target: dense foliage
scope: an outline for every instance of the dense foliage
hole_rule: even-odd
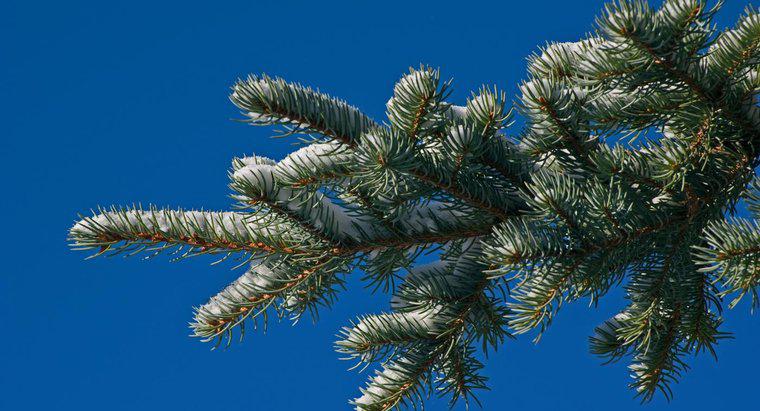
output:
[[[719,32],[710,21],[718,8],[699,0],[668,0],[657,10],[638,0],[610,3],[598,19],[595,35],[576,43],[551,44],[529,58],[528,74],[516,106],[527,125],[515,136],[508,136],[511,112],[505,94],[483,87],[461,107],[447,103],[451,82],[441,80],[438,70],[421,66],[400,78],[387,105],[387,123],[377,123],[346,103],[306,87],[267,76],[251,76],[234,84],[231,98],[252,125],[281,125],[287,134],[301,134],[304,146],[278,162],[258,155],[233,160],[230,186],[240,207],[232,213],[113,207],[81,219],[69,233],[75,247],[99,249],[98,254],[153,252],[179,247],[182,256],[214,253],[243,256],[248,271],[195,311],[194,334],[207,341],[230,341],[234,328],[257,324],[270,316],[296,318],[333,303],[347,273],[363,272],[367,285],[391,294],[391,311],[363,316],[344,329],[337,350],[360,364],[382,364],[353,403],[359,410],[383,410],[420,401],[432,392],[467,401],[485,384],[479,352],[500,346],[506,338],[536,329],[537,336],[551,324],[562,304],[581,298],[599,300],[612,286],[625,286],[628,306],[599,327],[590,339],[591,351],[607,359],[631,358],[632,387],[646,401],[659,391],[670,398],[670,386],[687,368],[686,355],[712,350],[726,333],[721,327],[724,300],[731,306],[748,293],[757,304],[756,288],[760,279],[760,233],[756,222],[734,218],[737,204],[746,204],[754,217],[760,213],[760,184],[753,182],[760,141],[760,13],[750,7],[734,28]],[[428,264],[414,264],[420,255],[438,249],[441,260]]]

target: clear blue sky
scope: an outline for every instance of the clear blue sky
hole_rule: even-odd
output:
[[[574,41],[589,30],[602,1],[529,1],[511,2],[315,2],[308,4],[264,2],[67,2],[3,1],[0,7],[0,169],[3,183],[0,288],[0,321],[4,334],[0,342],[0,410],[130,410],[141,409],[226,410],[342,410],[368,376],[351,370],[331,348],[338,329],[358,314],[387,308],[387,295],[372,295],[354,279],[334,309],[323,312],[320,323],[274,324],[266,335],[256,333],[227,350],[210,351],[210,346],[188,337],[192,306],[201,304],[238,274],[225,267],[210,267],[204,257],[171,264],[165,256],[150,260],[114,258],[84,261],[85,254],[68,251],[65,236],[77,213],[99,205],[139,203],[213,209],[228,209],[227,169],[232,156],[254,153],[280,158],[292,149],[288,141],[268,139],[272,132],[229,121],[239,116],[227,99],[228,88],[239,75],[264,72],[312,85],[344,98],[380,119],[394,82],[408,66],[427,63],[455,78],[454,100],[460,102],[480,84],[495,84],[513,95],[525,72],[525,57],[546,41]],[[669,405],[660,398],[642,408],[632,396],[625,364],[606,366],[588,353],[587,338],[595,326],[622,306],[622,293],[615,292],[594,309],[579,303],[565,308],[539,346],[524,338],[508,343],[486,362],[492,390],[480,394],[485,410],[574,410],[755,409],[760,328],[746,305],[727,313],[726,330],[734,331],[736,339],[723,342],[718,349],[719,363],[706,356],[692,360],[693,369],[676,388],[676,397]],[[730,0],[717,20],[721,27],[734,22],[747,0]],[[430,401],[430,410],[445,409],[445,401]]]

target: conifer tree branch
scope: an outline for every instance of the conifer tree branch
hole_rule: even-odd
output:
[[[502,220],[509,218],[511,214],[506,211],[489,204],[481,199],[475,197],[463,190],[453,182],[445,183],[422,170],[412,170],[410,173],[419,180],[455,198],[482,210],[486,211]]]
[[[639,31],[633,30],[627,26],[628,22],[623,21],[619,27],[607,23],[604,27],[627,40],[636,48],[642,51],[657,66],[686,86],[704,103],[709,105],[720,112],[728,119],[744,130],[751,139],[749,143],[753,143],[760,137],[760,122],[748,119],[745,114],[738,114],[734,108],[726,106],[724,100],[718,97],[721,93],[722,86],[718,88],[717,94],[701,84],[700,81],[673,61],[673,53],[662,54],[657,51],[654,46],[640,36],[649,34],[645,30]],[[621,2],[620,9],[609,6],[607,22],[611,22],[618,16],[632,16],[630,7]],[[758,19],[756,14],[754,19]]]
[[[239,80],[233,87],[233,92],[230,97],[231,101],[248,116],[252,124],[281,124],[292,128],[292,132],[314,132],[352,146],[362,133],[378,125],[355,108],[342,101],[294,83],[286,83],[283,79],[251,75],[245,80]]]
[[[152,207],[148,210],[137,208],[138,207],[102,209],[91,217],[84,217],[71,228],[69,237],[75,247],[82,249],[98,249],[98,256],[110,250],[118,252],[125,251],[132,253],[144,250],[159,252],[165,248],[173,246],[183,246],[189,248],[186,254],[199,253],[236,252],[269,253],[275,252],[289,254],[298,252],[297,244],[306,245],[295,233],[288,233],[288,227],[280,224],[264,226],[248,223],[244,214],[160,209]],[[168,247],[149,248],[163,243]]]
[[[305,145],[278,162],[258,155],[234,159],[230,177],[237,213],[133,208],[102,209],[76,223],[68,233],[73,246],[111,254],[184,250],[180,257],[208,253],[242,256],[251,268],[194,311],[193,334],[203,340],[229,343],[234,332],[266,325],[268,317],[299,319],[333,304],[348,272],[362,271],[365,284],[392,294],[389,312],[363,316],[344,331],[336,349],[359,364],[382,363],[354,403],[358,410],[380,410],[417,405],[432,392],[467,401],[487,382],[478,356],[514,335],[536,330],[538,339],[563,305],[587,296],[593,305],[611,289],[624,283],[628,305],[598,328],[590,339],[591,351],[610,362],[630,356],[634,390],[647,402],[659,392],[670,399],[672,385],[687,371],[686,356],[714,348],[728,334],[722,330],[724,297],[732,296],[731,308],[746,294],[757,307],[760,281],[760,183],[752,178],[760,161],[760,72],[760,12],[750,7],[734,28],[717,35],[713,18],[718,9],[704,0],[667,0],[655,11],[642,0],[620,0],[607,6],[597,22],[597,35],[578,42],[549,44],[529,58],[528,81],[522,84],[518,106],[527,121],[518,138],[506,137],[511,117],[506,94],[483,86],[461,107],[448,102],[452,82],[440,80],[440,71],[423,66],[400,77],[386,106],[387,123],[378,124],[347,103],[301,85],[265,76],[251,76],[234,84],[230,98],[251,124],[283,126],[286,134],[307,134]],[[439,260],[425,265],[415,264],[423,252],[438,252]],[[731,218],[745,202],[752,219]]]

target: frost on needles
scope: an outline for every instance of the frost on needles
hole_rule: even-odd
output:
[[[459,107],[448,102],[451,81],[441,81],[439,71],[424,66],[401,77],[386,105],[387,121],[377,123],[346,103],[306,87],[267,76],[251,76],[234,84],[231,99],[253,125],[277,125],[287,133],[303,135],[304,146],[280,161],[257,156],[234,159],[229,183],[238,206],[232,213],[113,206],[81,219],[69,232],[74,246],[104,254],[150,252],[174,249],[182,255],[213,254],[241,256],[249,270],[196,310],[191,329],[201,340],[229,343],[235,330],[262,324],[269,317],[299,319],[335,302],[346,275],[362,275],[368,286],[391,295],[389,311],[364,315],[343,329],[336,350],[362,367],[376,363],[378,368],[353,403],[358,410],[383,410],[419,402],[434,393],[469,402],[486,383],[480,358],[512,336],[529,332],[539,337],[555,318],[561,305],[579,299],[598,300],[612,287],[625,286],[627,305],[598,327],[590,340],[591,351],[609,361],[629,358],[633,389],[645,401],[659,392],[669,399],[672,385],[687,369],[687,356],[705,351],[713,353],[717,342],[728,334],[721,327],[724,303],[732,307],[746,294],[758,305],[756,288],[760,279],[760,234],[757,223],[734,217],[737,203],[744,200],[754,218],[760,214],[760,185],[755,178],[760,140],[760,14],[750,7],[734,27],[718,33],[711,20],[718,7],[696,0],[673,0],[656,10],[639,1],[608,4],[598,19],[594,35],[576,43],[552,43],[529,58],[528,75],[516,104],[527,125],[521,130],[508,129],[511,114],[505,94],[484,86]],[[439,249],[440,261],[416,265],[418,255]]]

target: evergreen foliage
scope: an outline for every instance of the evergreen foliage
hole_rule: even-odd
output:
[[[231,99],[253,125],[279,125],[286,134],[300,134],[305,146],[280,161],[257,156],[234,159],[230,175],[237,211],[219,213],[134,207],[102,209],[76,223],[69,233],[73,245],[103,254],[151,252],[177,247],[182,256],[201,254],[242,255],[249,270],[194,312],[193,333],[204,340],[230,343],[234,329],[263,323],[272,315],[296,320],[334,302],[347,274],[361,271],[368,286],[392,294],[390,311],[362,316],[342,331],[336,349],[359,366],[380,365],[353,403],[358,410],[381,410],[416,404],[435,391],[456,401],[476,400],[475,391],[486,386],[480,355],[515,335],[533,331],[538,337],[557,316],[562,305],[581,298],[598,299],[614,286],[625,286],[628,305],[598,328],[590,339],[591,351],[610,361],[629,357],[633,388],[645,402],[659,391],[669,399],[672,385],[688,368],[686,356],[713,349],[727,334],[721,327],[724,300],[731,308],[747,293],[757,306],[760,277],[760,232],[757,222],[734,218],[737,203],[744,200],[754,219],[760,215],[760,184],[754,178],[760,140],[760,11],[750,7],[733,28],[718,32],[711,20],[719,7],[700,0],[667,0],[658,10],[641,1],[618,1],[605,6],[593,35],[576,43],[550,44],[529,58],[528,79],[521,84],[517,107],[527,124],[515,138],[507,135],[511,116],[507,97],[500,91],[482,87],[460,107],[447,102],[452,82],[442,81],[438,70],[422,66],[401,77],[387,103],[387,123],[377,123],[346,103],[301,85],[266,76],[251,76],[233,85]],[[439,262],[415,264],[421,253],[440,250]]]

